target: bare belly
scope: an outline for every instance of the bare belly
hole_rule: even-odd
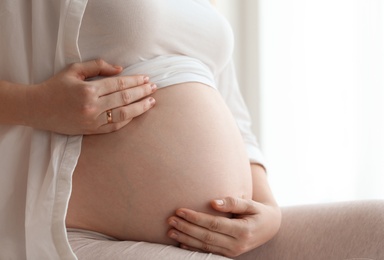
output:
[[[73,178],[73,188],[67,214],[66,223],[67,227],[86,229],[106,234],[121,240],[129,240],[144,241],[167,244],[175,244],[166,235],[169,228],[166,221],[169,216],[173,215],[177,208],[183,207],[218,215],[210,207],[209,202],[213,199],[231,196],[250,198],[252,193],[250,168],[241,136],[231,115],[225,104],[216,90],[199,83],[185,83],[160,89],[153,95],[157,102],[155,107],[143,115],[136,118],[121,130],[110,134],[87,136],[83,138],[82,151]]]

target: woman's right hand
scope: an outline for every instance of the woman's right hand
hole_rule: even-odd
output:
[[[28,118],[26,124],[35,128],[42,129],[64,134],[73,135],[84,134],[86,135],[107,133],[118,130],[130,122],[133,118],[142,114],[151,108],[155,102],[153,98],[148,96],[156,90],[156,86],[150,83],[148,77],[142,75],[132,76],[123,76],[109,77],[116,75],[122,71],[121,67],[113,66],[100,59],[81,63],[74,63],[62,71],[51,78],[39,84],[34,85],[28,88],[26,97],[30,109]],[[105,78],[90,81],[85,80],[97,76],[105,76]],[[111,115],[108,123],[107,110],[111,110]]]

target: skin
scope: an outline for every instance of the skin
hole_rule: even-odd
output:
[[[265,243],[274,237],[277,233],[281,224],[281,211],[274,197],[267,180],[265,169],[261,165],[255,164],[251,164],[252,181],[253,191],[252,199],[245,199],[230,197],[213,200],[211,202],[212,208],[218,212],[229,212],[236,216],[232,219],[224,218],[195,211],[185,208],[179,208],[174,215],[167,220],[170,227],[168,234],[169,237],[179,242],[181,247],[188,250],[214,253],[230,257],[237,257]],[[213,5],[217,4],[217,0],[210,0]]]
[[[0,81],[0,96],[4,97],[0,103],[0,124],[23,125],[64,134],[84,134],[89,135],[114,132],[124,127],[136,117],[151,109],[156,101],[153,97],[149,97],[156,89],[145,76],[121,77],[110,78],[89,82],[85,79],[100,76],[116,76],[123,69],[100,60],[86,62],[73,64],[58,74],[44,82],[31,86],[5,81]],[[274,236],[279,228],[281,219],[281,213],[270,191],[265,175],[264,169],[258,165],[251,165],[253,185],[253,194],[252,199],[243,199],[235,197],[225,197],[211,202],[212,209],[218,214],[209,214],[185,208],[180,208],[175,211],[175,215],[168,219],[169,229],[168,236],[180,243],[182,247],[191,250],[205,251],[235,257],[264,243]],[[107,125],[105,110],[112,109],[113,123]],[[216,216],[221,212],[229,212],[235,214],[235,218],[231,219]]]
[[[154,92],[145,76],[121,77],[110,78],[89,82],[84,80],[96,76],[115,76],[121,71],[120,67],[113,66],[100,60],[95,60],[71,65],[60,73],[40,84],[29,86],[4,81],[0,81],[0,96],[6,97],[0,104],[0,123],[25,125],[40,129],[66,134],[94,134],[112,132],[117,130],[128,124],[132,119],[145,112],[153,106],[154,99],[146,96]],[[270,191],[263,167],[256,165],[251,165],[254,190],[253,199],[227,198],[223,197],[224,205],[220,207],[212,200],[212,209],[218,212],[229,212],[236,214],[236,218],[230,220],[216,217],[216,214],[208,214],[180,207],[172,217],[168,220],[169,226],[168,236],[179,243],[186,249],[211,252],[232,257],[239,255],[269,240],[277,232],[281,219],[280,211]],[[105,109],[116,107],[113,111],[114,124],[106,124]],[[208,225],[208,227],[218,226],[217,230],[208,229],[206,224],[214,222],[219,225]],[[203,236],[208,232],[214,239],[210,241],[206,241],[207,236]],[[237,231],[235,237],[228,228],[228,226]],[[131,99],[127,100],[123,98],[128,92]],[[92,108],[84,111],[85,104],[92,104],[87,107]],[[65,100],[65,104],[54,106],[48,104],[60,104]],[[79,91],[80,94],[72,95],[72,91]],[[126,114],[126,116],[119,118],[120,114]],[[41,106],[50,107],[49,111]],[[229,238],[233,243],[227,243]],[[184,215],[179,214],[184,211]]]
[[[141,116],[137,117],[119,131],[106,135],[92,135],[83,138],[82,151],[73,176],[73,187],[66,220],[67,227],[91,230],[111,236],[120,240],[139,241],[177,245],[176,241],[167,236],[168,227],[167,220],[178,207],[186,207],[202,212],[226,218],[232,214],[214,211],[209,204],[211,199],[226,196],[251,199],[252,193],[250,167],[241,135],[233,118],[220,95],[216,90],[200,83],[189,82],[159,89],[153,95],[157,102],[155,107]]]
[[[195,251],[209,252],[222,255],[233,258],[251,250],[267,242],[278,232],[281,222],[281,212],[273,196],[268,184],[264,168],[256,164],[252,164],[251,167],[253,182],[253,195],[252,199],[244,199],[231,197],[227,197],[210,201],[212,208],[218,212],[231,212],[235,217],[230,219],[204,213],[185,208],[179,208],[174,215],[167,220],[171,228],[168,233],[169,236],[179,242],[182,248]]]
[[[135,117],[147,111],[156,103],[152,97],[146,97],[155,91],[156,87],[150,83],[148,77],[142,75],[107,78],[90,82],[85,79],[100,76],[115,76],[122,71],[121,67],[112,65],[98,59],[86,62],[72,64],[56,75],[41,83],[30,85],[21,84],[4,81],[0,81],[0,97],[4,97],[0,103],[0,124],[23,125],[68,135],[108,133],[119,129],[126,125]],[[106,110],[112,109],[114,123],[107,124]]]
[[[205,86],[199,89],[195,86],[186,86],[168,87],[155,92],[157,106],[148,113],[135,119],[121,130],[107,135],[90,136],[83,139],[83,147],[81,156],[73,178],[73,190],[66,220],[67,227],[82,228],[106,234],[122,240],[135,240],[166,244],[181,244],[182,248],[198,251],[210,252],[231,257],[236,257],[265,243],[275,235],[280,225],[281,215],[267,182],[265,171],[260,165],[254,164],[247,171],[245,154],[240,161],[235,159],[234,154],[223,153],[229,146],[232,151],[234,143],[227,143],[239,133],[227,132],[228,137],[223,136],[223,128],[228,126],[229,122],[224,118],[218,120],[214,111],[221,111],[223,107],[212,108],[213,103],[211,89]],[[252,173],[253,193],[248,195],[239,192],[244,192],[246,188],[237,185],[249,182],[250,169]],[[212,139],[216,140],[214,150],[208,151],[203,146]],[[225,170],[230,179],[225,180],[220,177]],[[232,219],[222,213],[230,213],[234,215]],[[206,151],[210,156],[198,156],[206,154],[197,151]],[[224,190],[228,196],[220,197]],[[209,205],[210,198],[217,198]],[[193,134],[198,139],[190,139]],[[184,173],[174,170],[183,169]],[[180,131],[168,131],[176,128]],[[213,165],[212,161],[221,162]],[[199,153],[189,153],[195,150]],[[196,109],[202,111],[197,114]]]

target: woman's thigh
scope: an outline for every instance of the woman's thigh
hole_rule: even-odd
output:
[[[374,260],[383,259],[384,255],[384,201],[364,201],[362,202],[349,202],[328,204],[287,207],[282,209],[283,215],[282,227],[276,237],[264,245],[237,258],[243,260],[269,259],[274,260],[298,260],[302,259],[323,260],[370,259]],[[170,259],[190,259],[223,260],[228,258],[219,256],[188,251],[176,247],[143,242],[123,241],[117,241],[112,238],[93,232],[72,229],[68,233],[68,238],[73,250],[79,259]]]
[[[289,207],[282,209],[283,217],[282,225],[280,230],[276,237],[263,246],[237,258],[243,260],[255,260],[259,259],[288,260],[294,259],[329,260],[361,259],[372,260],[384,259],[384,201],[361,201],[359,202],[348,202],[318,205],[313,205]]]

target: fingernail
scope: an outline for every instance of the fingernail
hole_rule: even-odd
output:
[[[186,216],[186,214],[182,211],[178,211],[180,212],[176,212],[176,216],[177,215],[182,218],[185,218]]]
[[[153,92],[154,91],[157,89],[157,85],[155,84],[151,84],[150,86]]]
[[[116,65],[112,66],[117,70],[121,70],[123,68],[120,66]]]
[[[149,77],[148,76],[144,76],[143,81],[144,79],[144,83],[150,82],[149,81]]]
[[[149,103],[151,104],[152,107],[154,105],[156,101],[155,100],[153,97],[150,97],[149,99]]]
[[[224,201],[222,200],[215,200],[215,204],[218,206],[223,206],[224,205]]]
[[[174,227],[176,227],[177,226],[177,222],[173,219],[169,221],[169,224]]]
[[[171,231],[170,236],[172,239],[177,239],[178,235],[176,232],[172,232]]]

